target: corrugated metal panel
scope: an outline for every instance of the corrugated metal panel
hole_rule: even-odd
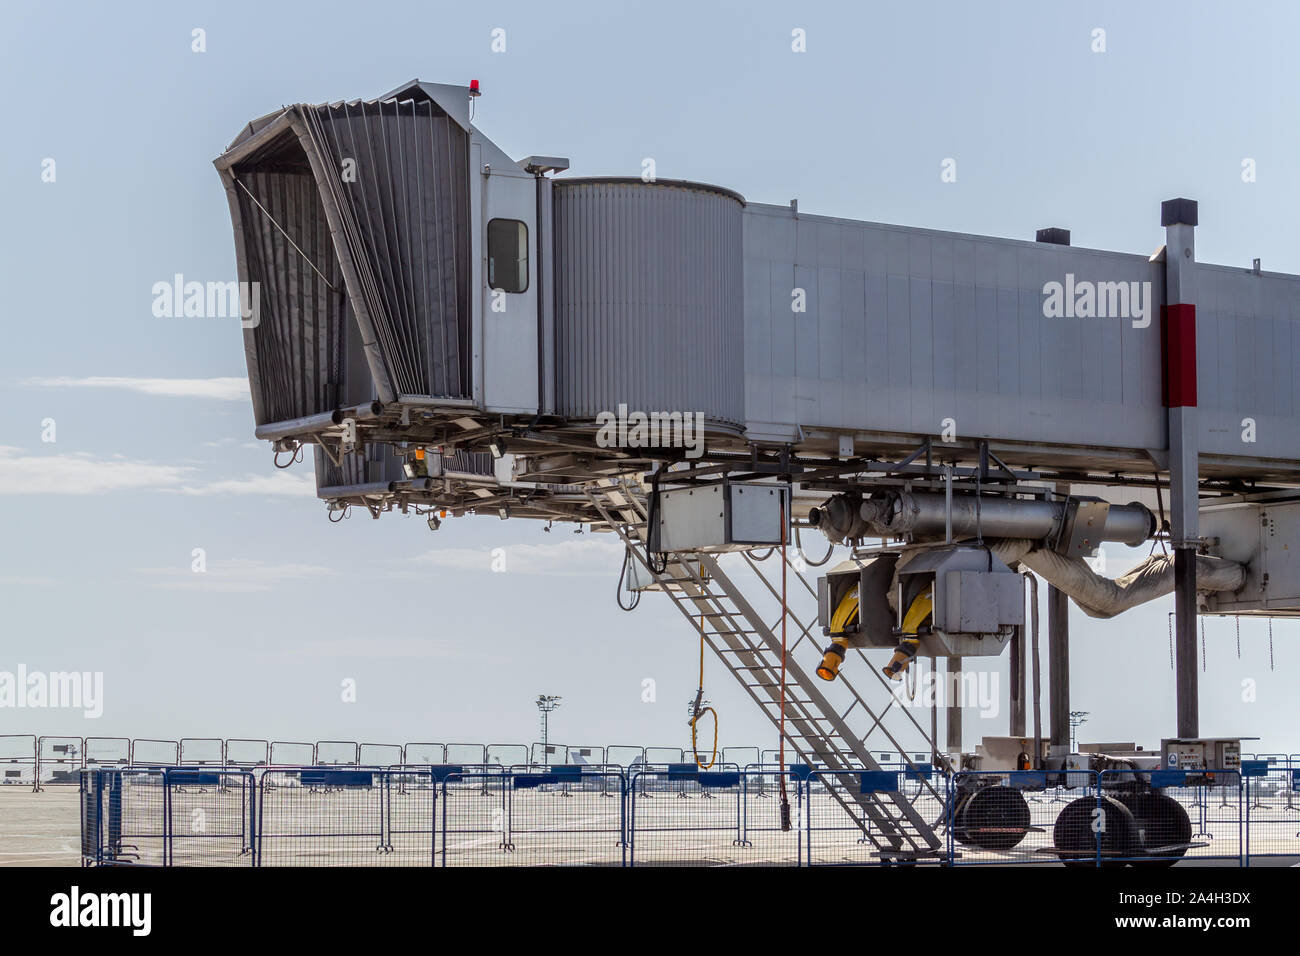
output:
[[[258,284],[257,324],[246,333],[246,350],[258,424],[288,420],[333,410],[345,401],[346,376],[344,316],[347,309],[342,277],[314,180],[304,160],[300,169],[271,172],[245,171],[240,174],[236,196],[242,224],[245,265],[242,281]],[[290,242],[303,252],[295,253]]]
[[[216,161],[230,196],[241,281],[260,283],[260,325],[246,332],[245,347],[258,425],[324,412],[377,395],[390,402],[400,394],[462,399],[471,396],[471,347],[469,164],[468,133],[431,101],[389,101],[291,107],[262,125]],[[368,354],[372,381],[364,381],[362,357]]]
[[[350,102],[318,107],[306,114],[315,139],[327,151],[331,172],[352,163],[356,179],[329,180],[321,187],[334,189],[351,216],[345,216],[346,233],[367,304],[393,382],[400,394],[464,398],[470,394],[470,346],[468,134],[430,101]]]
[[[352,487],[403,480],[406,476],[402,466],[403,460],[391,444],[368,443],[361,452],[342,456],[340,465],[335,464],[319,446],[314,446],[316,482],[318,491],[323,488]]]
[[[1127,449],[1162,448],[1166,417],[1161,402],[1159,303],[1163,289],[1163,266],[1140,256],[799,215],[785,207],[749,205],[744,215],[747,426],[751,438],[790,437],[797,426],[938,436],[945,418],[955,419],[957,436]],[[1124,318],[1045,318],[1043,286],[1068,275],[1090,282],[1149,282],[1155,310],[1145,329]],[[806,312],[794,312],[791,295],[797,287],[806,295]]]
[[[1197,303],[1198,402],[1202,453],[1295,459],[1300,448],[1300,398],[1295,381],[1295,369],[1300,366],[1300,278],[1273,274],[1254,275],[1250,270],[1198,264],[1196,294]],[[1242,424],[1246,418],[1255,423],[1252,430]]]
[[[615,180],[556,180],[554,184],[556,387],[556,412],[569,418],[588,419],[626,403],[629,411],[700,412],[711,422],[738,426],[744,419],[744,337],[741,238],[743,201],[733,193],[693,184]]]

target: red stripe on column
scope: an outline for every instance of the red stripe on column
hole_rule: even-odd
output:
[[[1166,407],[1196,407],[1197,399],[1196,330],[1195,304],[1176,304],[1161,307],[1162,373],[1162,390],[1163,402]]]

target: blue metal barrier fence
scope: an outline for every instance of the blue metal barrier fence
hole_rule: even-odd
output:
[[[1178,864],[1246,866],[1253,860],[1300,861],[1300,770],[1248,759],[1238,771],[1166,770],[961,772],[930,786],[930,769],[912,765],[900,770],[823,771],[797,765],[781,771],[755,764],[704,771],[689,763],[638,765],[630,774],[618,766],[439,764],[269,766],[225,765],[96,767],[79,771],[82,865],[225,866],[709,866],[891,865],[908,862],[948,865],[1051,865],[1073,867],[1158,867]],[[881,847],[900,818],[856,811],[869,800],[909,807],[940,836],[940,847],[904,857]]]

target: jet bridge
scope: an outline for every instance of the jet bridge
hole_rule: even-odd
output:
[[[1196,261],[1197,203],[1167,200],[1134,254],[1076,247],[1065,228],[1042,228],[1031,242],[843,219],[750,201],[725,185],[570,173],[565,157],[510,158],[471,121],[477,87],[411,81],[375,98],[285,107],[249,123],[214,162],[229,199],[239,277],[250,296],[243,336],[257,430],[280,460],[314,446],[318,492],[333,519],[355,507],[441,520],[473,514],[578,522],[622,535],[659,588],[759,631],[731,591],[723,610],[698,588],[723,577],[715,554],[771,548],[814,529],[850,549],[857,572],[840,565],[824,578],[821,623],[841,659],[866,647],[895,645],[894,677],[915,653],[960,657],[1018,646],[1026,627],[1013,605],[1025,570],[1049,582],[1050,754],[1061,759],[1068,748],[1068,599],[1101,618],[1173,590],[1177,601],[1178,738],[1198,737],[1195,623],[1198,613],[1300,613],[1300,576],[1292,562],[1300,496],[1300,407],[1292,371],[1300,362],[1300,277]],[[805,752],[862,759],[848,725],[830,726],[807,667]],[[1085,561],[1104,542],[1140,543],[1158,537],[1170,550],[1119,581],[1090,572]],[[833,621],[856,574],[857,609]],[[759,653],[717,638],[722,659]]]

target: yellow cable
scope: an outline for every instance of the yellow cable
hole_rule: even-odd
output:
[[[933,586],[916,597],[908,609],[902,624],[899,644],[889,662],[882,670],[889,679],[895,681],[902,679],[903,673],[909,668],[919,646],[919,627],[933,613]]]
[[[696,764],[700,769],[708,770],[716,763],[717,753],[718,721],[716,711],[711,707],[703,707],[691,721],[692,745]],[[707,713],[713,715],[714,729],[712,753],[711,759],[707,764],[702,761],[699,755],[696,742],[696,723],[699,717]]]
[[[933,609],[933,587],[921,594],[913,601],[906,614],[901,629],[903,635],[912,637],[916,636],[919,626],[931,613]]]
[[[844,633],[847,626],[856,622],[859,614],[859,585],[854,585],[842,598],[833,615],[830,624],[830,631],[832,635]]]
[[[717,761],[718,718],[716,711],[711,707],[705,707],[696,711],[690,721],[692,749],[696,764],[700,769],[709,770]],[[707,712],[713,715],[714,727],[712,754],[710,761],[706,764],[701,760],[697,746],[697,720]],[[704,674],[704,654],[705,636],[704,625],[705,615],[702,611],[700,618],[700,643],[699,676],[698,686],[702,698]]]

